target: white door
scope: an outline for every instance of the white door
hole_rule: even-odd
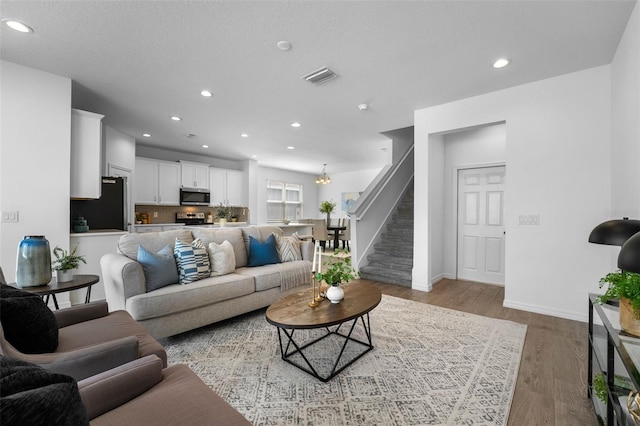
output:
[[[457,274],[459,279],[495,284],[504,285],[505,247],[504,206],[504,186],[506,170],[504,166],[459,170],[458,175],[458,259]]]

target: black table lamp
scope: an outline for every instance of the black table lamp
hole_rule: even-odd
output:
[[[640,273],[640,231],[628,239],[623,245],[618,257],[618,267],[622,270],[631,272]]]
[[[630,220],[626,218],[620,219],[610,220],[602,223],[595,227],[591,232],[589,238],[590,243],[622,246],[631,237],[640,231],[640,220]]]

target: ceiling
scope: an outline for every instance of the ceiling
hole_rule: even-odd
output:
[[[0,58],[73,79],[72,106],[105,115],[104,123],[135,138],[139,144],[237,161],[255,158],[260,165],[318,174],[326,162],[328,173],[382,167],[388,160],[390,141],[380,133],[411,126],[415,110],[571,72],[610,63],[636,1],[553,1],[1,1],[1,18],[20,20],[35,29],[33,34],[21,34],[2,26]],[[300,78],[326,65],[339,77],[316,86]],[[493,61],[502,55],[511,58],[511,66],[497,70],[492,68]],[[293,45],[289,51],[280,50],[275,44],[284,39]],[[199,95],[204,88],[214,92],[210,99]],[[183,121],[172,122],[170,115],[179,115]],[[369,109],[360,111],[358,104],[368,103]],[[294,122],[302,123],[298,129],[289,125]]]

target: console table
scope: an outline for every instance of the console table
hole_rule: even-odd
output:
[[[597,294],[589,294],[589,314],[588,397],[592,400],[596,413],[604,425],[635,425],[634,420],[627,407],[627,401],[630,391],[640,389],[640,339],[621,330],[619,323],[618,303],[613,301],[605,304],[596,303]],[[606,402],[602,402],[597,395],[599,389],[606,393]]]

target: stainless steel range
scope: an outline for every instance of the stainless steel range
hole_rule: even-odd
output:
[[[180,212],[176,213],[176,217],[175,222],[178,223],[183,223],[186,225],[201,225],[205,224],[205,213],[200,212],[198,213],[186,213]]]

